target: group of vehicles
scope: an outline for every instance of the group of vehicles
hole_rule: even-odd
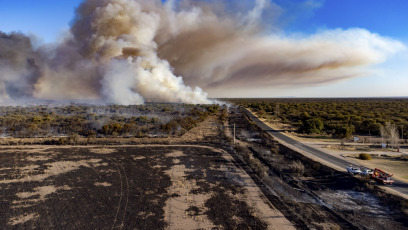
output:
[[[370,176],[370,178],[378,182],[378,183],[387,184],[391,184],[395,181],[390,178],[394,175],[393,174],[389,174],[377,168],[373,170],[369,169],[366,169],[360,170],[360,168],[351,166],[347,166],[347,171],[351,174],[355,175]]]

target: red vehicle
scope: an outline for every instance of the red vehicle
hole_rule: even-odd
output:
[[[381,170],[376,168],[373,173],[372,175],[371,173],[371,178],[375,180],[380,183],[387,184],[391,184],[395,181],[390,178],[394,175],[393,174],[389,174]]]

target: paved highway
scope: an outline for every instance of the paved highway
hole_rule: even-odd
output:
[[[347,166],[353,164],[343,159],[339,158],[329,154],[322,151],[306,145],[283,134],[273,129],[267,125],[249,111],[243,107],[243,110],[251,120],[255,122],[262,129],[270,134],[277,139],[283,140],[284,142],[308,153],[325,161],[335,165],[344,169],[346,169]],[[404,194],[408,196],[408,183],[393,179],[395,180],[394,185],[387,185],[387,187],[391,188],[396,191]],[[361,166],[357,166],[361,168],[366,168]]]

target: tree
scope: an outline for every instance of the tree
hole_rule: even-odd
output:
[[[311,118],[313,119],[308,119],[304,121],[302,121],[302,124],[300,128],[299,129],[300,132],[310,134],[318,134],[322,131],[324,127],[324,123],[318,118]]]
[[[379,129],[383,144],[385,141],[385,143],[390,144],[392,148],[397,147],[398,147],[398,143],[399,137],[398,130],[395,124],[390,122],[385,122],[385,125],[381,125]]]
[[[390,143],[392,148],[398,148],[399,138],[399,136],[398,131],[394,123],[393,126],[390,130]]]
[[[347,138],[351,137],[351,136],[355,130],[355,127],[352,125],[345,125],[343,126],[339,126],[334,129],[334,136],[338,138]]]

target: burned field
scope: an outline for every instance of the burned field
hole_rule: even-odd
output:
[[[101,229],[123,228],[128,229],[197,229],[201,228],[244,229],[266,229],[269,220],[265,216],[272,216],[267,212],[274,209],[269,206],[262,211],[263,200],[259,206],[253,195],[248,193],[248,181],[230,159],[224,157],[222,151],[208,147],[164,146],[149,147],[119,147],[99,148],[95,147],[39,148],[1,148],[0,159],[2,166],[0,170],[0,222],[6,224],[2,227],[19,229],[28,228],[82,229],[96,228]],[[277,218],[279,212],[272,214]],[[287,220],[280,214],[282,219]]]
[[[94,145],[84,142],[77,142],[82,145],[19,145],[15,146],[5,145],[0,149],[0,220],[7,229],[40,228],[65,229],[206,229],[387,229],[407,229],[408,202],[399,197],[388,194],[370,182],[337,171],[310,159],[278,143],[248,120],[238,108],[230,108],[228,114],[225,108],[216,115],[212,115],[178,138],[150,138],[146,139],[122,138],[123,143],[113,139],[107,142],[96,137]],[[235,143],[232,135],[234,125],[236,133]]]

